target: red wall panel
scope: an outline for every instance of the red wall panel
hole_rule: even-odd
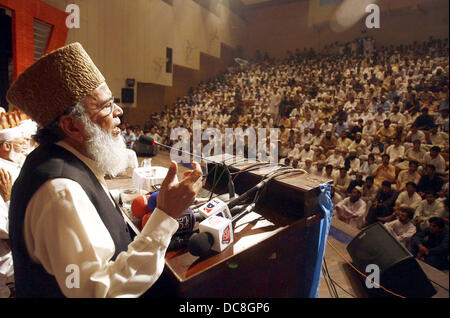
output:
[[[46,52],[52,51],[60,47],[65,45],[67,37],[68,30],[65,24],[66,13],[39,0],[0,0],[0,6],[5,7],[12,10],[12,31],[13,49],[14,79],[34,62],[34,32],[33,28],[34,22],[34,18],[46,23],[52,25],[52,31],[47,46]]]

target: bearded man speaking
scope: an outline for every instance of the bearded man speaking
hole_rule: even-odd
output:
[[[9,215],[11,245],[13,257],[17,297],[138,297],[145,293],[159,277],[164,267],[164,256],[171,238],[178,228],[178,223],[175,219],[192,203],[201,187],[202,173],[198,163],[193,162],[194,170],[185,173],[182,180],[178,183],[176,163],[172,161],[167,175],[161,186],[155,211],[140,234],[135,235],[125,222],[123,215],[107,190],[104,174],[115,175],[127,167],[127,151],[118,127],[123,110],[116,104],[103,76],[79,43],[72,43],[42,57],[20,75],[8,91],[7,98],[10,103],[24,112],[40,125],[36,138],[41,145],[28,156],[12,190]],[[79,274],[77,284],[71,283],[67,276],[73,273]]]

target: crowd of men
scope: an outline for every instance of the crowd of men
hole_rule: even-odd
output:
[[[278,140],[267,139],[265,155],[283,165],[304,169],[308,173],[332,179],[332,198],[335,208],[335,217],[360,229],[376,222],[382,222],[391,233],[417,257],[440,269],[448,269],[449,117],[449,92],[448,39],[443,40],[430,38],[427,42],[397,46],[372,48],[368,50],[341,49],[331,46],[319,53],[312,51],[289,53],[287,59],[275,60],[266,56],[242,65],[231,66],[225,73],[214,79],[203,82],[162,112],[152,114],[144,128],[122,124],[122,135],[128,148],[132,149],[139,136],[144,134],[166,144],[175,143],[170,137],[172,128],[186,128],[192,135],[193,121],[200,120],[202,129],[218,128],[225,137],[225,128],[241,128],[240,134],[246,135],[249,128],[266,128],[268,137],[270,128],[278,128]],[[8,209],[11,189],[26,155],[34,148],[31,136],[36,127],[27,120],[18,120],[15,125],[0,124],[0,290],[12,281],[12,263],[8,242]],[[271,158],[273,147],[277,147],[278,158]],[[262,159],[262,153],[258,152],[258,159]]]
[[[182,127],[192,132],[194,120],[200,120],[203,130],[210,127],[219,129],[225,137],[225,128],[241,128],[245,137],[247,128],[266,128],[269,137],[269,128],[278,128],[278,140],[267,140],[267,151],[278,145],[278,163],[305,170],[309,173],[333,179],[332,194],[336,217],[358,228],[362,228],[375,222],[382,222],[406,246],[415,251],[417,243],[412,237],[430,229],[430,220],[442,219],[444,223],[442,245],[448,247],[448,184],[449,152],[448,39],[431,39],[406,45],[373,48],[369,50],[356,50],[357,46],[341,46],[334,44],[318,54],[312,50],[292,53],[284,60],[271,59],[266,56],[245,65],[230,67],[227,72],[194,88],[183,98],[179,98],[173,106],[151,116],[145,129],[129,127],[124,134],[125,140],[131,144],[142,134],[149,135],[164,143],[171,144],[170,133],[173,128]],[[439,249],[441,263],[434,266],[448,268],[448,249]],[[425,259],[428,255],[418,254]]]
[[[12,186],[19,174],[26,157],[34,148],[34,143],[31,137],[36,132],[37,128],[36,123],[26,117],[23,113],[15,112],[1,112],[0,115],[0,298],[10,296],[9,286],[13,286],[14,280],[14,275],[11,251],[9,241],[9,227],[8,212]]]

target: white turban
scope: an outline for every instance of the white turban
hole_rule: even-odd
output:
[[[14,140],[15,139],[23,136],[23,130],[18,126],[15,127],[1,130],[0,131],[0,143],[1,143]]]
[[[22,129],[22,132],[26,135],[30,136],[30,137],[36,134],[38,127],[37,123],[30,119],[26,120],[21,121],[18,127]]]

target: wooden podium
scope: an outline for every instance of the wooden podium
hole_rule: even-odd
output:
[[[303,173],[303,175],[285,175],[271,181],[268,185],[267,191],[256,206],[255,210],[235,222],[234,227],[234,242],[221,253],[212,252],[205,257],[201,258],[191,255],[186,248],[175,251],[167,252],[164,273],[146,295],[150,297],[203,297],[207,298],[246,297],[307,297],[311,284],[319,233],[319,222],[323,216],[322,212],[317,203],[318,185],[332,181]],[[233,175],[237,193],[241,194],[256,184],[267,172],[277,167],[265,167]],[[229,169],[233,174],[254,163],[242,162],[231,165]],[[215,189],[215,193],[227,192],[223,185]],[[229,156],[226,160],[227,165],[237,161]],[[287,209],[285,204],[296,206]],[[207,181],[207,188],[212,185]],[[208,169],[215,165],[210,163]],[[296,212],[288,211],[294,208]]]

